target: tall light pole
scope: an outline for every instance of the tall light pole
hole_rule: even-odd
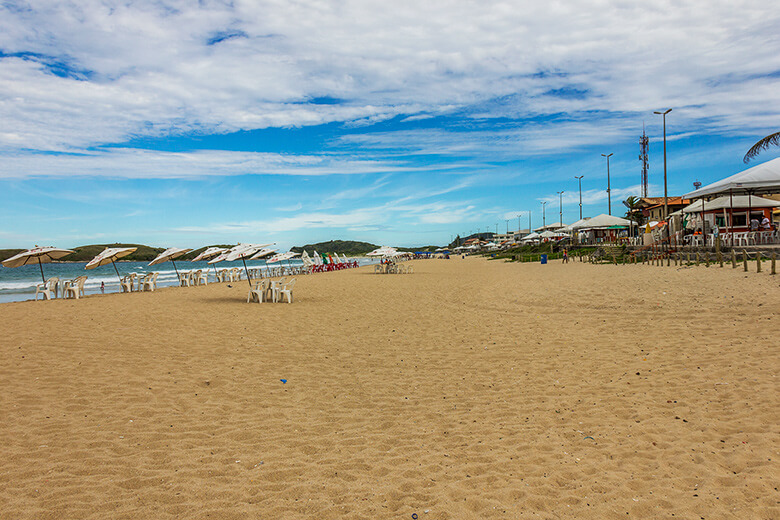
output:
[[[509,232],[508,223],[509,223],[509,219],[505,219],[506,225],[506,233],[508,236]]]
[[[545,207],[548,202],[547,201],[543,201],[542,203],[543,213],[543,228],[542,226],[543,232],[546,225],[546,216]]]
[[[654,114],[662,115],[663,119],[663,141],[664,163],[664,220],[668,220],[668,202],[667,179],[667,162],[666,139],[666,126],[665,119],[667,114],[673,110],[671,108],[664,111],[654,111]]]
[[[562,212],[562,195],[565,191],[556,192],[559,194],[559,218],[560,218],[559,222],[562,226],[563,225]]]
[[[608,154],[600,154],[607,159],[607,177],[608,185],[607,189],[608,197],[608,214],[611,215],[611,196],[610,177],[609,158],[614,154],[612,153]]]
[[[578,181],[579,187],[579,219],[582,220],[582,196],[581,183],[581,179],[585,176],[583,175],[579,176],[575,176],[575,177]]]

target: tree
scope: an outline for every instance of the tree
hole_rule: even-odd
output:
[[[637,197],[633,196],[629,196],[623,203],[628,209],[625,216],[626,219],[633,220],[638,225],[642,225],[644,222],[644,217],[642,213],[640,205],[641,199]]]
[[[747,164],[750,160],[754,158],[763,150],[767,149],[771,146],[780,146],[780,132],[778,132],[763,138],[751,147],[743,159],[743,162]]]

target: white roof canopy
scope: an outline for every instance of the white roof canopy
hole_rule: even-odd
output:
[[[756,196],[741,195],[729,196],[722,196],[710,201],[705,201],[702,205],[702,201],[697,201],[683,208],[683,213],[698,213],[702,211],[713,211],[733,208],[737,209],[758,208],[771,208],[780,206],[780,201],[776,201]]]
[[[735,194],[743,194],[780,193],[780,157],[748,169],[684,195],[683,198],[698,198],[706,196],[731,192]]]
[[[571,225],[572,230],[607,228],[614,226],[623,226],[627,227],[632,224],[629,220],[618,217],[605,214],[602,214],[589,219],[584,219]]]

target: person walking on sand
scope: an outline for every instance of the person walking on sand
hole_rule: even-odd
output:
[[[105,285],[104,281],[101,281],[101,285],[100,290],[101,288],[101,293],[104,293],[105,291]]]
[[[568,256],[568,252],[566,248],[564,248],[563,251],[563,263],[568,263],[569,259]]]

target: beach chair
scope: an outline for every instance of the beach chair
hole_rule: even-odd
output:
[[[208,278],[207,273],[205,273],[201,270],[196,270],[193,276],[195,285],[207,285],[208,283]]]
[[[157,271],[153,273],[147,274],[141,282],[139,282],[139,290],[146,291],[154,291],[156,288],[156,280],[159,274]]]
[[[179,280],[180,286],[184,287],[186,286],[187,287],[191,285],[192,276],[191,275],[191,271],[187,271],[179,273]]]
[[[35,300],[39,299],[38,298],[38,294],[42,294],[44,300],[51,300],[53,296],[55,299],[57,296],[59,281],[59,277],[51,277],[43,283],[36,285],[36,289]]]
[[[85,295],[84,289],[84,285],[89,276],[83,275],[71,280],[67,281],[64,283],[62,295],[63,295],[63,298],[71,298],[79,299],[80,297]]]
[[[266,301],[267,294],[270,283],[270,281],[266,279],[267,280],[261,280],[257,282],[254,288],[250,290],[248,294],[247,303],[254,302],[260,303]]]
[[[133,291],[134,286],[134,282],[136,275],[132,274],[133,275],[126,275],[120,279],[120,284],[122,291],[128,293]]]
[[[279,302],[283,301],[285,295],[287,298],[287,302],[292,303],[293,298],[292,291],[297,279],[293,277],[288,283],[282,284],[276,287],[274,292],[273,301],[275,302]]]

